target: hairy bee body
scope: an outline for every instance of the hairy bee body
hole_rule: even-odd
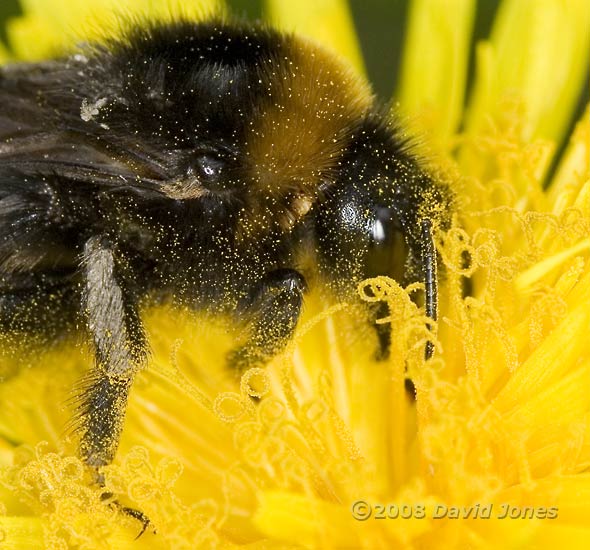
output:
[[[197,23],[184,21],[133,28],[123,38],[88,47],[69,57],[37,64],[8,66],[0,70],[0,329],[6,333],[44,333],[56,338],[79,325],[95,347],[96,364],[80,402],[81,456],[96,468],[111,461],[115,454],[133,375],[147,360],[149,345],[142,330],[140,307],[149,300],[167,300],[196,309],[231,312],[249,321],[249,340],[229,355],[228,363],[241,368],[265,361],[282,348],[295,329],[308,283],[320,281],[338,295],[347,295],[363,277],[380,274],[425,282],[427,314],[436,317],[436,255],[432,243],[433,227],[448,225],[453,202],[449,189],[423,169],[385,110],[377,104],[366,84],[331,55],[302,39],[259,26],[213,20]]]

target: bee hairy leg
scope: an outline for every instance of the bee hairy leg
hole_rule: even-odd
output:
[[[97,469],[112,462],[116,452],[121,434],[129,391],[132,381],[131,377],[114,377],[102,372],[102,367],[96,367],[95,371],[90,374],[83,382],[84,389],[79,398],[77,426],[81,433],[80,446],[80,455],[88,465]]]
[[[266,362],[283,349],[294,333],[301,311],[306,284],[302,275],[293,269],[279,269],[271,272],[254,287],[246,298],[238,306],[239,313],[248,323],[249,332],[247,342],[229,353],[227,362],[229,367],[241,373],[246,369],[257,364]]]
[[[112,462],[118,446],[123,426],[129,392],[136,372],[145,364],[147,357],[147,345],[136,304],[124,287],[121,264],[109,242],[101,237],[92,237],[85,245],[82,265],[85,282],[82,303],[82,312],[93,340],[95,353],[95,367],[82,383],[78,401],[77,429],[80,434],[80,455],[85,462],[96,470],[97,483],[104,486],[104,479],[98,468]],[[129,515],[140,519],[145,524],[149,522],[143,513],[123,507],[115,501],[114,505]]]

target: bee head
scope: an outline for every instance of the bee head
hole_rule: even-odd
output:
[[[414,154],[410,143],[401,134],[385,111],[374,111],[364,118],[341,161],[337,182],[329,191],[315,216],[315,221],[319,252],[331,273],[337,273],[336,281],[359,281],[367,277],[387,275],[404,284],[423,279],[425,260],[435,262],[435,258],[424,258],[425,238],[431,241],[433,230],[447,228],[453,200],[446,183],[434,176]]]

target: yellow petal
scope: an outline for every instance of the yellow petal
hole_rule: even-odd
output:
[[[586,276],[577,286],[575,305],[568,314],[521,366],[514,373],[494,401],[494,406],[499,410],[507,410],[517,406],[524,400],[531,399],[540,391],[558,380],[573,367],[588,348],[585,335],[590,325],[590,309],[588,305],[590,298],[590,275]]]
[[[536,544],[538,548],[558,548],[563,547],[569,550],[586,550],[590,545],[590,527],[577,525],[573,526],[545,522],[539,525],[534,538],[530,543],[532,548],[532,544]]]
[[[265,535],[275,540],[281,540],[291,544],[296,540],[305,547],[311,547],[315,548],[328,547],[338,548],[345,547],[363,547],[360,536],[355,529],[363,526],[361,522],[355,522],[347,508],[297,494],[275,491],[269,491],[261,494],[259,498],[259,505],[254,518],[254,523]],[[371,541],[364,539],[364,547]],[[371,532],[367,529],[369,536]]]
[[[486,123],[486,117],[497,114],[505,100],[512,98],[520,102],[524,111],[521,137],[527,141],[539,138],[560,142],[572,116],[587,69],[590,58],[590,4],[585,0],[503,0],[495,21],[490,41],[478,49],[478,72],[474,92],[469,105],[466,127],[469,132],[475,132]]]
[[[45,543],[43,535],[43,523],[41,519],[37,517],[4,517],[0,516],[0,547],[4,550],[22,550],[26,548],[41,548],[45,547]]]
[[[114,32],[134,17],[148,17],[165,20],[181,14],[197,17],[220,10],[222,6],[222,0],[194,0],[190,2],[175,0],[164,2],[157,0],[132,0],[123,4],[115,0],[98,0],[91,2],[80,0],[22,0],[23,16],[11,19],[7,24],[7,31],[11,46],[17,58],[23,60],[37,60],[56,55],[85,40],[98,39]]]
[[[470,42],[472,32],[474,13],[476,4],[474,0],[413,0],[409,18],[403,56],[400,86],[396,96],[403,113],[419,117],[418,122],[428,133],[432,133],[444,144],[456,130],[462,115]]]
[[[590,249],[590,238],[581,241],[575,245],[566,249],[559,253],[552,255],[523,272],[516,278],[515,282],[516,288],[520,291],[525,292],[530,289],[533,285],[552,271],[562,266],[569,260],[577,255]]]
[[[312,38],[346,58],[359,73],[364,74],[365,70],[349,7],[345,0],[266,0],[265,5],[266,9],[265,18],[278,27],[290,31],[294,31]]]

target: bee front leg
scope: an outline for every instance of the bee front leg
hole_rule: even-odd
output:
[[[90,238],[84,247],[83,270],[85,282],[83,296],[83,313],[94,344],[96,364],[85,382],[79,400],[79,425],[81,434],[80,453],[86,463],[97,468],[112,461],[116,452],[122,428],[129,391],[135,374],[146,361],[146,341],[136,305],[124,288],[121,275],[121,271],[110,243],[102,237]]]
[[[244,345],[230,352],[228,359],[229,366],[241,372],[253,365],[266,362],[283,349],[293,334],[300,315],[306,284],[302,275],[293,269],[279,269],[269,273],[251,290],[249,294],[238,306],[239,313],[248,321],[249,329],[248,340]]]
[[[95,356],[95,366],[83,384],[83,391],[79,397],[78,416],[78,426],[80,433],[80,452],[82,459],[96,470],[98,483],[103,485],[104,479],[97,469],[113,461],[118,446],[123,426],[129,392],[135,374],[145,364],[147,356],[147,344],[135,301],[125,289],[121,266],[110,243],[104,237],[92,237],[85,245],[82,265],[84,274],[83,313],[94,344]],[[122,511],[142,521],[144,531],[149,522],[148,518],[139,511],[123,507],[115,503]]]

